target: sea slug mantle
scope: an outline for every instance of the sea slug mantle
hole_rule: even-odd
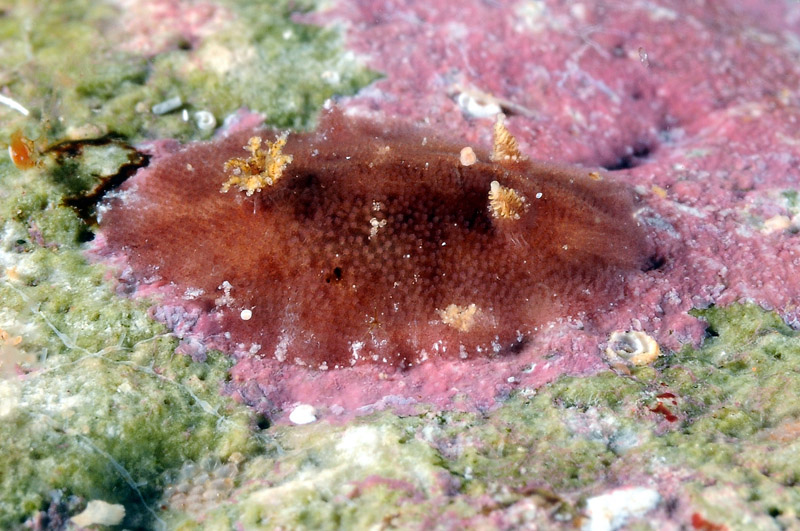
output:
[[[234,350],[326,371],[367,362],[405,368],[434,357],[465,358],[518,352],[542,325],[558,317],[604,311],[621,296],[626,275],[646,267],[649,246],[633,215],[633,194],[591,169],[561,166],[527,159],[500,119],[495,127],[492,153],[471,145],[468,163],[462,157],[465,147],[410,127],[384,126],[330,111],[315,133],[282,135],[263,129],[242,130],[216,141],[177,147],[129,180],[103,207],[99,233],[107,251],[124,255],[130,276],[140,285],[163,286],[180,295],[185,304],[206,316],[204,335]],[[267,168],[271,159],[281,178],[246,174],[251,168]]]

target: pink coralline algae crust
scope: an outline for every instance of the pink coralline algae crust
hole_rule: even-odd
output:
[[[673,1],[618,3],[526,2],[435,2],[378,0],[340,3],[312,20],[319,24],[344,23],[350,47],[386,77],[341,104],[352,113],[427,122],[438,130],[460,135],[465,145],[487,145],[492,118],[480,116],[480,110],[500,108],[509,114],[506,123],[528,156],[610,168],[616,180],[634,187],[644,199],[637,215],[666,260],[662,267],[631,279],[615,309],[585,320],[574,318],[553,321],[518,356],[457,362],[435,359],[404,373],[367,365],[339,371],[313,372],[250,356],[239,357],[229,390],[262,410],[274,412],[305,401],[332,412],[393,406],[401,409],[418,401],[466,409],[490,407],[514,388],[538,386],[562,374],[589,374],[604,367],[600,349],[612,330],[647,330],[666,351],[701,341],[704,325],[687,314],[691,308],[749,300],[779,311],[791,326],[800,326],[800,236],[800,205],[797,198],[800,155],[800,56],[796,39],[800,26],[800,5],[795,3],[715,2],[700,3]],[[180,324],[187,310],[173,305],[160,310]]]
[[[122,49],[148,56],[152,56],[178,46],[189,45],[195,47],[205,38],[219,30],[228,22],[233,19],[233,15],[223,7],[210,2],[190,2],[183,0],[117,0],[113,2],[121,8],[119,22],[126,37],[122,42]]]

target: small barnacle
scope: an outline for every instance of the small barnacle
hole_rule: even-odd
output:
[[[648,365],[657,359],[660,354],[660,349],[658,344],[651,336],[644,332],[638,331],[616,331],[610,336],[608,345],[605,352],[608,359],[612,362],[617,362],[621,361],[628,364],[637,366]]]
[[[450,304],[443,310],[437,311],[443,323],[461,332],[467,332],[475,325],[475,317],[479,309],[474,303],[467,306],[461,306],[454,304]]]
[[[492,160],[499,163],[520,161],[525,158],[521,153],[516,139],[508,130],[505,126],[502,114],[498,114],[494,128]]]
[[[266,141],[266,149],[261,149],[262,139],[256,135],[249,139],[248,145],[242,148],[252,153],[248,159],[234,158],[225,162],[224,171],[231,174],[230,178],[223,184],[221,192],[226,193],[232,186],[236,186],[248,196],[266,187],[275,185],[282,176],[286,166],[292,162],[294,156],[282,154],[282,150],[286,143],[287,134],[285,133],[272,142]]]
[[[521,213],[527,209],[526,198],[513,189],[506,187],[500,185],[498,181],[490,182],[489,203],[488,207],[493,217],[500,219],[510,219],[515,220],[520,218]]]
[[[201,110],[194,113],[193,117],[195,121],[196,126],[202,131],[209,131],[213,130],[216,126],[217,122],[215,116],[210,112],[205,110]]]

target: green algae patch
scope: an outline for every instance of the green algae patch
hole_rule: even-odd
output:
[[[48,366],[18,382],[5,380],[0,385],[5,401],[0,437],[4,450],[0,462],[4,473],[0,496],[3,517],[0,523],[5,528],[14,527],[41,510],[58,503],[59,498],[99,499],[126,506],[129,525],[142,525],[149,521],[147,513],[162,491],[164,472],[181,466],[184,462],[215,454],[225,459],[238,450],[251,454],[258,446],[250,436],[248,415],[219,397],[218,384],[225,377],[226,363],[217,359],[201,365],[180,358],[176,360],[159,359],[157,352],[168,350],[158,339],[131,347],[132,351],[105,352],[98,355],[86,354],[79,360]]]
[[[189,512],[169,503],[163,518],[172,528],[195,529],[212,527],[229,528],[240,525],[248,529],[298,528],[317,529],[361,529],[391,521],[395,526],[423,521],[435,505],[431,501],[446,495],[451,486],[447,472],[441,467],[442,459],[434,448],[415,436],[422,421],[415,418],[401,419],[387,412],[359,420],[346,426],[333,426],[323,423],[306,426],[275,426],[270,431],[282,449],[279,455],[257,457],[243,464],[235,482],[239,485],[234,498],[221,501],[213,500]]]
[[[351,94],[377,77],[344,49],[339,31],[302,25],[292,21],[293,12],[312,10],[314,3],[283,1],[257,3],[235,0],[220,3],[209,12],[198,12],[203,7],[177,1],[158,6],[149,2],[113,4],[83,0],[68,0],[60,2],[17,2],[5,9],[0,20],[2,79],[8,94],[30,111],[30,122],[9,107],[0,107],[0,117],[47,143],[68,139],[95,138],[112,132],[136,142],[144,138],[169,137],[187,139],[207,137],[225,118],[243,106],[264,114],[268,123],[281,127],[309,127],[322,103],[332,96]]]
[[[193,108],[209,111],[216,117],[223,117],[235,110],[229,103],[233,101],[264,114],[271,126],[306,129],[313,125],[313,119],[326,99],[335,95],[349,95],[376,79],[378,75],[360,66],[352,52],[343,52],[340,31],[293,23],[290,9],[306,11],[313,7],[313,3],[272,2],[268,3],[240,2],[225,2],[235,16],[234,20],[212,38],[206,39],[190,53],[191,60],[186,60],[186,52],[172,52],[163,56],[153,77],[166,86],[176,85],[182,88],[180,97],[192,103]],[[165,97],[173,93],[161,91]]]
[[[269,429],[284,451],[251,459],[240,465],[231,495],[190,511],[168,504],[162,518],[179,529],[228,528],[240,524],[249,529],[296,528],[327,529],[376,526],[423,527],[434,524],[493,528],[504,522],[512,527],[569,528],[582,524],[586,500],[614,486],[643,486],[660,491],[663,500],[654,511],[664,517],[667,506],[691,521],[735,527],[745,521],[753,530],[796,527],[800,506],[798,451],[800,428],[800,375],[800,337],[775,314],[747,304],[694,312],[709,322],[709,337],[703,347],[664,355],[651,367],[635,367],[629,375],[606,371],[590,377],[565,377],[537,390],[520,390],[500,408],[488,413],[433,412],[403,418],[385,412],[345,425],[275,426]],[[631,529],[653,529],[646,519],[629,520]]]
[[[220,387],[227,377],[230,360],[213,352],[203,364],[173,353],[179,341],[148,317],[145,304],[118,297],[109,286],[104,268],[89,264],[81,250],[87,227],[72,207],[64,205],[68,195],[85,193],[127,161],[126,151],[118,147],[97,147],[71,159],[69,174],[60,163],[20,173],[7,159],[0,161],[2,227],[0,231],[0,397],[0,497],[0,528],[13,529],[49,510],[51,518],[73,516],[94,498],[126,507],[125,526],[151,526],[157,523],[152,506],[157,502],[170,473],[188,462],[210,457],[222,460],[264,452],[269,442],[252,432],[252,412],[220,394]]]

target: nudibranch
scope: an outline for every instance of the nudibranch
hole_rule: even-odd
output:
[[[323,116],[317,132],[282,135],[263,129],[238,132],[212,142],[190,144],[158,158],[128,181],[104,206],[99,230],[109,251],[123,255],[137,283],[166,285],[184,297],[185,305],[201,309],[213,325],[203,333],[232,349],[326,371],[368,362],[406,368],[432,357],[465,358],[518,352],[541,327],[557,318],[606,311],[623,293],[625,279],[648,264],[648,242],[633,215],[634,195],[595,170],[534,161],[524,156],[502,121],[496,122],[492,152],[440,139],[417,129],[383,126],[332,111]]]

